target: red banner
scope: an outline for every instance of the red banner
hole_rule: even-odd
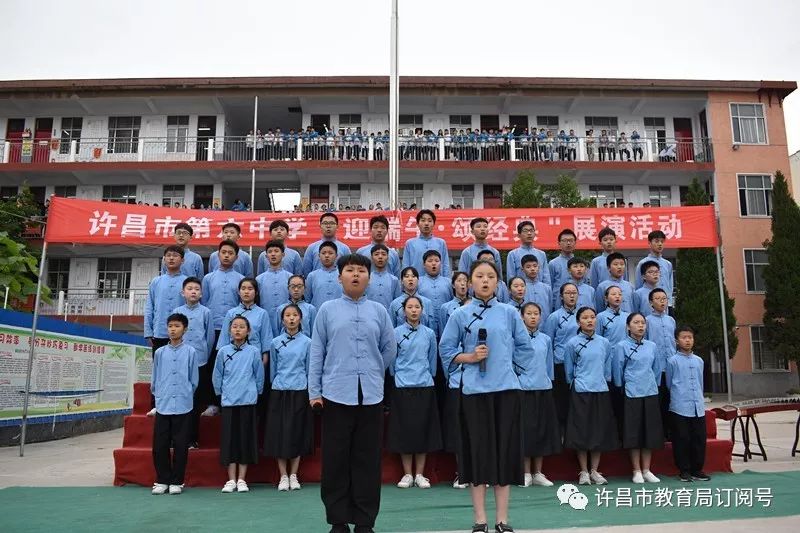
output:
[[[718,243],[713,205],[694,207],[636,208],[603,209],[597,208],[448,210],[437,210],[435,235],[445,239],[450,250],[461,250],[473,241],[468,222],[475,217],[483,217],[489,220],[489,243],[498,249],[513,249],[519,245],[515,227],[520,221],[532,220],[537,228],[536,246],[543,249],[557,249],[557,235],[563,228],[571,228],[578,236],[578,249],[598,249],[597,233],[605,226],[616,231],[619,249],[647,249],[647,234],[655,229],[665,232],[669,248],[692,248],[715,247]],[[119,244],[165,245],[173,243],[174,225],[184,221],[194,229],[191,246],[216,246],[220,240],[222,226],[229,222],[236,222],[243,230],[239,245],[263,246],[269,239],[269,224],[278,218],[286,221],[290,229],[287,241],[293,247],[303,248],[320,238],[319,212],[277,213],[198,210],[156,207],[53,197],[49,209],[45,241],[52,243]],[[354,249],[370,242],[369,218],[382,213],[390,222],[388,241],[393,247],[400,247],[409,239],[418,235],[415,218],[416,211],[385,211],[381,212],[346,211],[337,213],[339,220],[338,237]]]

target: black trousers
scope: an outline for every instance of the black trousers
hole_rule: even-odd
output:
[[[157,412],[154,426],[152,452],[158,483],[169,485],[180,485],[184,484],[184,478],[188,457],[188,449],[192,423],[192,414],[188,413],[176,415],[163,415]],[[170,446],[174,447],[174,455],[170,456]]]
[[[169,344],[169,338],[162,338],[152,337],[152,349],[151,356],[154,361],[155,354],[158,349],[168,344]],[[151,392],[151,408],[155,406],[155,398]]]
[[[322,413],[322,457],[321,498],[326,510],[326,519],[329,524],[354,524],[358,526],[373,527],[380,507],[381,481],[381,444],[383,433],[383,404],[350,406],[337,403],[326,399]]]
[[[702,471],[705,457],[706,441],[706,433],[705,416],[697,417],[685,417],[670,411],[671,427],[671,438],[675,463],[680,472],[696,473]]]
[[[666,384],[666,373],[662,372],[658,378],[658,386],[659,404],[664,434],[666,440],[670,440],[670,431],[671,427],[669,407],[670,403],[670,391]]]

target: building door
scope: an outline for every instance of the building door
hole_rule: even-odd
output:
[[[21,150],[22,138],[25,127],[25,119],[8,119],[6,131],[6,139],[10,144],[9,162],[14,163],[19,163],[21,159]]]
[[[524,130],[528,128],[528,115],[509,115],[509,127],[513,129],[514,136],[518,136],[522,134]]]
[[[693,143],[692,124],[690,118],[673,118],[674,128],[674,134],[677,146],[676,154],[678,162],[691,161],[695,160],[694,153]]]
[[[310,196],[309,200],[310,204],[328,204],[330,197],[329,184],[310,184]]]
[[[50,149],[50,140],[53,135],[53,118],[37,118],[35,122],[34,141],[34,150],[32,162],[37,163],[45,163],[49,161]]]
[[[499,127],[499,115],[480,115],[480,126],[481,130],[487,130],[492,129],[497,130]]]
[[[502,207],[502,193],[503,195],[502,185],[492,185],[484,184],[483,188],[484,206],[483,204],[484,209],[494,209]]]
[[[198,119],[197,144],[196,149],[196,161],[206,161],[208,158],[208,139],[216,137],[216,116],[199,116]]]
[[[330,127],[330,115],[312,114],[311,117],[311,127],[320,134],[324,134],[326,127]]]

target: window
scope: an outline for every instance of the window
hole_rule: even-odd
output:
[[[559,116],[536,116],[536,122],[538,129],[544,128],[549,131],[553,131],[555,134],[559,128]]]
[[[138,141],[141,122],[141,117],[128,116],[130,117],[109,117],[108,138],[108,153],[138,153]]]
[[[618,117],[588,116],[585,119],[585,125],[587,130],[591,129],[595,129],[595,134],[599,134],[604,128],[610,134],[615,135],[618,127]]]
[[[590,185],[589,190],[590,192],[589,197],[596,200],[597,206],[601,207],[607,202],[611,208],[616,205],[624,207],[623,186],[607,185]]]
[[[136,186],[132,185],[116,185],[114,186],[103,186],[103,194],[102,199],[103,201],[124,203],[131,204],[136,204]]]
[[[418,209],[422,207],[423,195],[423,184],[400,184],[399,189],[398,200],[402,206],[403,202],[409,206],[412,204],[417,204]]]
[[[310,203],[325,204],[329,202],[330,193],[329,184],[310,184]]]
[[[767,144],[764,113],[762,104],[730,104],[732,121],[734,143],[757,144]]]
[[[760,326],[750,326],[751,342],[751,351],[753,359],[753,366],[754,370],[771,371],[789,371],[788,361],[780,357],[767,347],[765,340],[765,327]]]
[[[213,202],[213,185],[195,185],[194,190],[194,203],[198,208],[211,207]]]
[[[672,205],[672,200],[671,187],[667,186],[651,186],[649,189],[649,202],[652,207],[667,207]]]
[[[400,130],[411,130],[410,133],[412,133],[417,128],[423,128],[423,115],[400,114],[398,118],[398,126]]]
[[[54,195],[59,197],[68,198],[76,198],[76,186],[54,186]]]
[[[18,193],[18,186],[2,186],[0,189],[0,200],[8,200],[16,197]]]
[[[100,258],[98,262],[98,296],[101,298],[127,298],[131,274],[131,258],[121,259]]]
[[[67,258],[52,258],[48,260],[47,269],[47,283],[53,295],[57,295],[59,291],[67,291],[68,287],[70,264],[70,260]]]
[[[187,150],[187,140],[189,129],[189,116],[167,116],[167,147],[166,151],[169,153],[185,153]]]
[[[76,154],[80,147],[80,142],[82,126],[82,117],[66,117],[62,119],[61,127],[62,128],[59,152],[61,154],[69,154],[71,141],[75,140],[77,143],[77,147]]]
[[[662,117],[644,117],[644,123],[645,129],[650,129],[654,130],[659,129],[665,129],[665,119]]]
[[[162,193],[162,205],[167,206],[173,206],[176,202],[180,205],[185,204],[185,185],[164,185]]]
[[[768,257],[766,251],[762,249],[745,249],[744,253],[746,280],[746,288],[747,292],[754,292],[761,293],[765,292],[765,286],[763,278],[763,273],[764,269],[768,264]]]
[[[737,175],[738,182],[740,209],[740,216],[771,216],[772,192],[772,185],[771,176],[767,175]]]
[[[457,206],[459,205],[465,209],[472,209],[474,206],[474,185],[452,185],[452,204]]]
[[[356,209],[361,199],[361,190],[359,184],[338,184],[338,203],[346,207],[350,206],[352,209]]]
[[[458,131],[462,129],[466,130],[470,130],[472,126],[472,115],[449,115],[449,129]]]
[[[350,128],[354,131],[361,132],[361,114],[339,114],[339,128]]]

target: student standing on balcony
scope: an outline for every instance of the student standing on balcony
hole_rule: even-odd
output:
[[[253,277],[253,264],[251,256],[243,250],[239,248],[237,243],[238,254],[234,264],[233,269],[241,274],[245,277]],[[222,235],[223,241],[232,241],[236,244],[241,236],[241,228],[237,223],[229,222],[222,226]],[[214,251],[209,258],[209,272],[213,272],[220,266],[219,251]]]
[[[413,266],[418,273],[424,269],[423,260],[424,253],[429,250],[436,250],[440,255],[442,261],[441,272],[443,276],[449,276],[451,272],[449,254],[446,243],[443,239],[434,236],[433,231],[436,221],[436,216],[434,212],[428,209],[421,209],[416,216],[416,220],[420,235],[410,239],[406,242],[402,256],[402,263],[403,267]]]
[[[577,158],[577,151],[578,139],[573,129],[570,129],[569,133],[567,137],[567,160],[571,161],[575,161]]]
[[[637,130],[633,130],[630,138],[632,143],[633,155],[633,160],[637,162],[637,152],[638,154],[638,160],[643,160],[643,152],[641,140],[640,141],[641,137]]]
[[[606,158],[609,146],[609,137],[605,129],[601,131],[599,138],[599,142],[598,151],[599,161],[604,162]]]
[[[623,155],[624,153],[629,163],[631,161],[631,157],[628,140],[625,133],[621,132],[618,140],[617,145],[619,151],[620,161],[624,160],[623,159]]]
[[[306,248],[303,259],[303,275],[307,278],[310,273],[322,266],[319,259],[319,251],[320,245],[324,242],[330,242],[334,243],[337,250],[337,258],[351,253],[350,248],[345,244],[337,239],[337,234],[339,222],[337,217],[334,213],[326,212],[320,216],[319,222],[322,235],[322,238],[314,242]],[[334,205],[330,205],[332,210]]]
[[[205,273],[201,256],[188,248],[193,235],[193,228],[186,223],[182,222],[175,225],[174,236],[176,245],[180,247],[184,250],[184,258],[181,267],[181,273],[187,276],[202,279]],[[165,262],[162,259],[161,270],[161,274],[165,274],[167,270]]]
[[[591,129],[586,132],[586,137],[585,141],[586,145],[586,161],[594,161],[595,145],[594,131],[595,130]]]

